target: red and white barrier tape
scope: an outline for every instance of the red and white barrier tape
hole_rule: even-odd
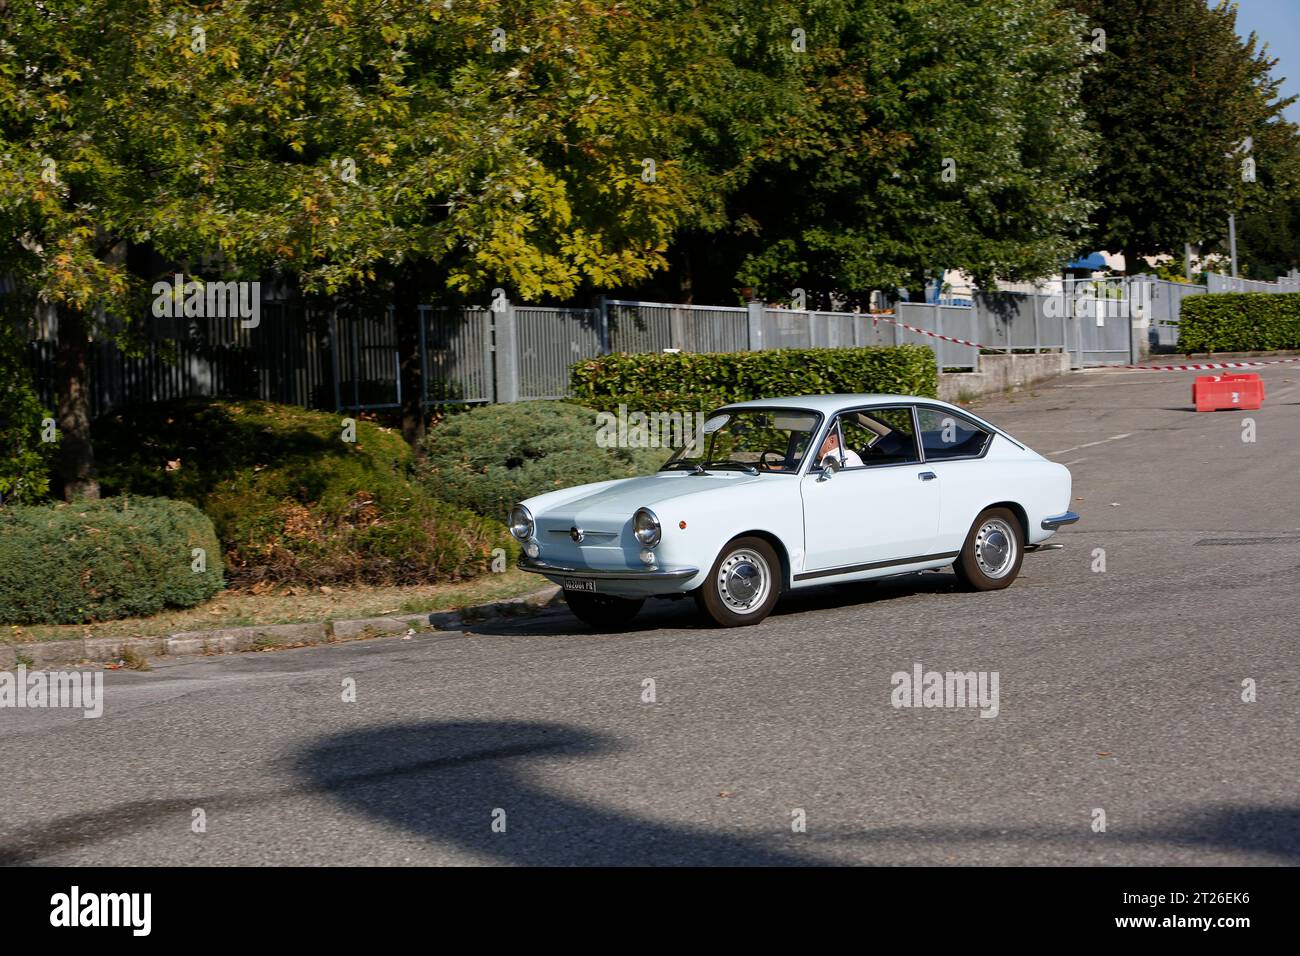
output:
[[[1300,357],[1285,359],[1262,361],[1216,363],[1205,363],[1151,367],[1147,366],[1127,365],[1119,367],[1131,370],[1152,371],[1176,371],[1229,369],[1246,368],[1270,365],[1300,362]]]
[[[952,342],[987,351],[1003,352],[1007,350],[990,347],[966,340],[945,335],[906,324],[882,315],[872,315],[873,321],[881,320],[917,333],[946,341]]]
[[[1228,369],[1244,368],[1300,362],[1300,357],[1263,361],[1215,363],[1202,363],[1179,365],[1156,366],[1122,365],[1112,367],[1130,370],[1149,371],[1176,371]],[[991,347],[970,341],[945,335],[906,324],[882,315],[872,315],[873,321],[884,321],[920,334],[986,351],[1007,354],[1007,349]]]

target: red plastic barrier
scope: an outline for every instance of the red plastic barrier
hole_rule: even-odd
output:
[[[1256,374],[1233,374],[1227,375],[1197,377],[1193,385],[1192,396],[1197,412],[1236,409],[1256,410],[1262,407],[1265,395],[1262,379]]]

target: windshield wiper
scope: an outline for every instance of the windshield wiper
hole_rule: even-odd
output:
[[[733,460],[725,460],[721,461],[708,463],[713,467],[722,469],[737,468],[752,476],[760,474],[757,468],[751,464],[746,463]]]

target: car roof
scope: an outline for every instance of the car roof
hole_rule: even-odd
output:
[[[743,408],[793,408],[810,410],[826,414],[853,407],[922,403],[946,407],[970,416],[969,412],[957,406],[930,397],[898,394],[876,393],[859,393],[854,394],[804,395],[761,399],[730,403],[723,407],[730,409]]]
[[[922,404],[950,409],[966,418],[1003,436],[1021,448],[1027,447],[1007,432],[968,409],[931,397],[886,393],[854,393],[793,396],[745,401],[727,404],[718,409],[763,408],[799,409],[819,412],[828,417],[844,409],[905,404]]]

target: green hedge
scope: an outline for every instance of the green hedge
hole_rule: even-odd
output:
[[[1181,304],[1178,349],[1187,354],[1235,351],[1262,351],[1300,348],[1300,293],[1271,294],[1261,293],[1215,293],[1185,298]]]
[[[154,614],[166,608],[188,607],[204,602],[223,587],[221,552],[211,521],[187,503],[145,497],[109,499],[39,506],[17,506],[0,511],[0,624],[68,624]],[[205,568],[197,571],[195,549],[203,549]]]
[[[101,485],[109,493],[149,494],[190,501],[210,517],[225,550],[227,574],[233,586],[243,587],[261,581],[313,584],[422,584],[466,579],[490,571],[494,549],[504,549],[508,562],[519,550],[500,519],[491,522],[433,497],[412,480],[413,451],[396,431],[355,420],[355,435],[344,432],[344,416],[258,401],[187,400],[155,404],[96,421],[94,430]]]
[[[417,472],[424,487],[433,495],[482,515],[503,521],[513,503],[542,493],[586,483],[653,473],[672,452],[662,449],[600,447],[599,430],[596,411],[560,401],[533,401],[480,407],[454,415],[431,429],[421,444]]]
[[[619,414],[620,406],[628,413],[639,411],[644,413],[657,412],[680,413],[709,412],[731,401],[726,395],[718,392],[697,393],[693,392],[633,392],[591,396],[585,404],[596,411]]]
[[[31,504],[46,498],[49,486],[49,469],[57,444],[41,440],[42,420],[48,416],[35,390],[25,357],[26,336],[13,329],[0,317],[0,504]]]
[[[571,386],[576,400],[591,405],[602,396],[668,393],[720,395],[726,402],[792,395],[846,393],[896,393],[934,397],[937,393],[937,371],[934,352],[923,344],[833,349],[782,349],[729,353],[672,353],[616,354],[575,363],[571,370]]]

